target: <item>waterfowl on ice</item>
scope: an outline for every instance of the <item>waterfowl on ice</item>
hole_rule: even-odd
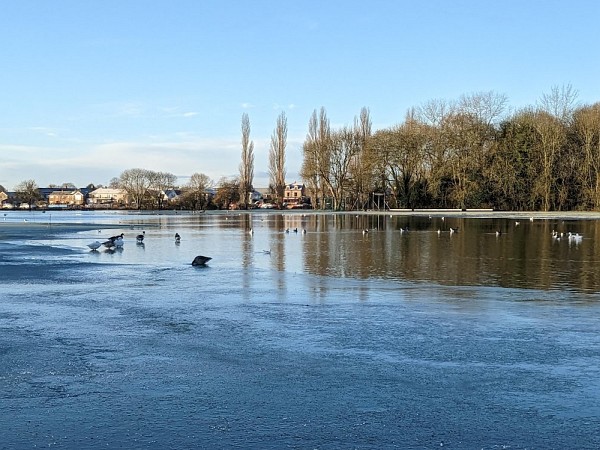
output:
[[[97,249],[103,244],[98,241],[93,242],[86,245],[93,251],[97,250]]]

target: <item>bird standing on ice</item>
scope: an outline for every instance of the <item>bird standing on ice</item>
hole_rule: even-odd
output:
[[[93,251],[96,251],[102,244],[98,241],[96,241],[86,245]]]

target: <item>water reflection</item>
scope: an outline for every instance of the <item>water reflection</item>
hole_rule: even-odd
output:
[[[242,237],[242,266],[249,269],[255,262],[256,254],[269,250],[269,266],[279,272],[304,272],[319,276],[427,282],[458,286],[481,285],[543,289],[571,289],[597,292],[600,286],[600,272],[596,271],[600,241],[600,229],[596,220],[521,220],[493,218],[477,219],[458,217],[441,217],[357,214],[253,212],[249,214],[205,215],[195,226],[237,229]],[[568,232],[579,233],[584,238],[576,241],[566,237]],[[285,288],[285,278],[278,277],[279,290]],[[564,236],[560,239],[552,236],[553,231]],[[245,279],[243,284],[249,286],[250,280]],[[251,270],[243,277],[252,276]]]
[[[596,271],[599,231],[596,221],[561,221],[543,220],[516,224],[512,219],[483,219],[382,216],[322,215],[314,217],[318,222],[306,236],[303,249],[304,269],[310,273],[329,276],[427,281],[450,285],[490,285],[550,289],[570,288],[593,291],[597,291],[600,284],[600,274]],[[569,230],[584,236],[578,241],[566,238]],[[552,230],[565,234],[562,239],[552,238]],[[365,234],[362,230],[367,228],[369,232]]]
[[[130,228],[146,230],[146,252],[143,246],[114,255],[110,262],[177,264],[181,261],[191,261],[196,254],[208,254],[215,257],[212,263],[243,269],[238,280],[246,292],[257,286],[256,270],[267,270],[279,273],[270,280],[262,280],[261,288],[269,286],[285,294],[288,274],[306,273],[318,276],[420,282],[457,286],[493,286],[559,290],[570,289],[588,292],[600,292],[600,271],[596,270],[600,248],[600,227],[597,220],[561,220],[557,219],[521,220],[497,218],[435,217],[379,214],[253,211],[246,213],[230,212],[189,215],[102,215],[96,220],[85,217],[87,221],[123,223],[125,232],[131,234]],[[172,244],[175,230],[185,238],[180,248]],[[584,236],[579,240],[571,240],[565,236],[569,231]],[[78,221],[79,217],[65,214],[66,221]],[[314,293],[318,298],[320,286],[314,286]],[[118,230],[110,229],[102,231],[113,235]]]

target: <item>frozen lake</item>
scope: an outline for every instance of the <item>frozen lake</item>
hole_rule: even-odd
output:
[[[600,448],[600,226],[593,220],[547,220],[479,219],[350,214],[259,213],[151,214],[9,212],[3,219],[10,226],[45,225],[38,237],[6,233],[0,224],[0,448],[322,448],[591,448]],[[85,244],[124,232],[123,250],[91,252]],[[206,267],[191,267],[191,261],[199,253],[213,258]],[[582,239],[552,238],[551,231],[579,233]],[[66,232],[58,223],[94,225]],[[144,232],[144,245],[136,244],[135,235]]]

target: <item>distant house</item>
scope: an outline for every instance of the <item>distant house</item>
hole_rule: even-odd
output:
[[[59,192],[67,192],[80,191],[85,197],[90,190],[86,188],[68,187],[54,187],[39,187],[37,190],[40,197],[40,201],[45,202],[43,203],[49,204],[49,197],[52,193]]]
[[[47,202],[49,208],[56,207],[79,207],[84,205],[85,201],[84,194],[79,190],[58,190],[51,192],[48,196]]]
[[[88,205],[92,207],[113,207],[126,206],[130,204],[129,196],[124,189],[103,188],[99,188],[88,193]]]
[[[286,185],[284,192],[284,198],[283,200],[287,207],[290,208],[296,207],[301,205],[304,203],[305,195],[305,185],[302,183],[295,182]]]
[[[17,196],[16,192],[3,192],[7,197],[7,198],[1,201],[2,209],[12,209],[14,208],[16,203],[17,203]],[[0,196],[2,195],[1,193]]]
[[[8,194],[6,192],[2,191],[0,191],[0,205],[2,205],[7,199],[8,201]]]
[[[248,193],[249,199],[249,203],[253,204],[262,200],[263,199],[263,195],[259,190],[255,189],[254,190]]]
[[[182,193],[182,191],[177,189],[167,189],[169,190],[162,191],[163,199],[163,201],[168,202],[174,202],[180,199],[180,197]]]

